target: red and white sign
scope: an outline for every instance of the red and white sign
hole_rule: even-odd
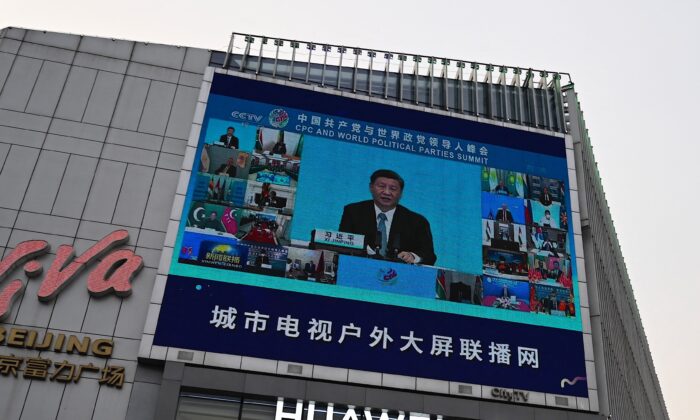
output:
[[[131,280],[143,266],[143,259],[131,250],[115,248],[128,242],[129,235],[127,230],[116,230],[103,238],[76,258],[72,245],[60,245],[42,281],[37,294],[40,301],[49,301],[55,298],[71,280],[90,265],[95,265],[88,277],[87,284],[88,291],[94,296],[101,296],[112,293],[122,297],[131,294]],[[0,283],[17,267],[24,264],[24,272],[29,279],[37,277],[43,272],[43,264],[37,259],[49,251],[50,245],[44,240],[29,240],[18,244],[0,263]],[[14,279],[0,288],[0,321],[10,314],[13,302],[21,296],[26,284],[21,279]]]

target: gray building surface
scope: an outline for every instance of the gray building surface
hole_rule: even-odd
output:
[[[253,410],[249,407],[273,407],[277,397],[398,410],[467,419],[592,419],[610,415],[615,419],[668,418],[646,339],[605,198],[573,84],[560,85],[560,76],[520,69],[505,69],[476,63],[440,78],[436,62],[430,62],[429,76],[387,65],[387,72],[350,66],[339,72],[337,67],[270,58],[259,59],[247,36],[242,50],[225,52],[12,28],[0,31],[0,249],[5,257],[18,243],[31,239],[46,239],[54,252],[62,244],[73,245],[78,255],[113,230],[126,229],[130,235],[128,246],[144,259],[144,267],[133,280],[133,293],[128,298],[90,296],[85,287],[88,270],[80,274],[53,300],[41,303],[36,296],[40,281],[28,280],[25,292],[0,326],[110,339],[115,343],[112,359],[1,346],[2,354],[105,365],[111,364],[125,367],[125,380],[122,389],[100,384],[98,374],[83,375],[79,382],[27,379],[22,374],[0,376],[0,419],[172,419],[183,404],[217,395],[222,403],[240,407],[240,418],[274,418],[274,411]],[[587,283],[586,315],[590,314],[590,334],[595,357],[591,404],[583,411],[518,404],[421,392],[353,385],[305,378],[197,366],[178,361],[154,362],[137,358],[156,278],[203,77],[210,66],[261,77],[283,79],[363,95],[374,95],[395,103],[424,107],[427,112],[449,111],[498,123],[564,134],[573,141]]]

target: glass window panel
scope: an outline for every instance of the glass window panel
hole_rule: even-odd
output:
[[[454,110],[458,112],[460,111],[459,106],[459,96],[461,93],[459,90],[459,81],[451,79],[447,80],[448,88],[448,105],[450,110]]]
[[[509,117],[511,121],[519,121],[520,109],[518,93],[519,88],[514,86],[506,86],[506,94],[508,97]]]
[[[538,127],[545,127],[547,124],[546,118],[547,116],[545,113],[543,103],[544,97],[542,89],[534,89],[535,97],[535,104],[537,109]]]
[[[217,51],[212,51],[210,57],[210,62],[209,62],[211,66],[219,66],[219,67],[223,65],[226,53]]]
[[[414,92],[415,76],[408,74],[404,74],[402,78],[402,101],[414,101],[415,97]]]
[[[418,87],[417,91],[418,97],[418,103],[422,105],[429,105],[429,99],[430,81],[429,77],[423,76],[418,76]]]
[[[557,131],[564,131],[562,126],[564,124],[561,120],[561,116],[560,112],[557,107],[556,93],[553,89],[548,89],[547,92],[548,104],[550,112],[552,119],[553,129]]]
[[[368,80],[368,70],[362,69],[358,69],[356,75],[356,79],[355,88],[357,92],[366,93],[368,92],[369,83]]]
[[[372,94],[378,96],[383,97],[384,93],[385,83],[385,72],[376,70],[373,70],[371,79],[372,81]]]
[[[290,71],[290,61],[286,60],[278,60],[277,65],[276,77],[284,78],[285,77],[289,77]]]
[[[387,97],[389,98],[398,99],[399,74],[397,73],[389,73],[389,79],[387,93]]]
[[[492,92],[492,97],[494,108],[493,106],[494,112],[494,118],[499,119],[505,119],[504,110],[503,98],[502,94],[503,90],[503,86],[495,84],[491,86]]]
[[[352,86],[353,68],[351,67],[344,67],[340,69],[341,73],[341,81],[340,88],[344,90],[352,90]]]
[[[229,57],[229,63],[228,68],[235,69],[241,68],[240,67],[241,62],[242,58],[242,55],[238,54],[231,54]],[[223,62],[222,60],[222,64],[223,66]]]
[[[262,64],[261,69],[261,73],[269,75],[271,75],[274,67],[274,59],[272,58],[264,58]]]
[[[337,86],[338,71],[338,67],[336,66],[327,66],[325,70],[325,74],[324,85],[329,86]]]
[[[176,418],[178,420],[237,420],[239,412],[240,404],[238,399],[234,399],[192,396],[180,396]]]
[[[321,64],[313,63],[312,62],[309,74],[309,82],[311,82],[317,84],[321,84],[322,77],[323,71],[323,67]]]
[[[534,125],[534,115],[533,104],[534,100],[533,98],[532,89],[526,88],[522,90],[522,113],[521,111],[522,119],[522,123],[530,126]]]
[[[474,114],[475,110],[473,98],[474,86],[474,82],[470,81],[463,81],[463,88],[462,95],[464,107],[464,113]]]
[[[243,406],[241,413],[241,420],[275,420],[276,404],[276,400],[262,400],[244,399]],[[285,404],[286,411],[292,412],[297,408],[294,406]]]
[[[478,109],[479,115],[483,115],[490,116],[492,112],[490,108],[490,102],[489,97],[490,91],[486,85],[486,84],[482,82],[477,82],[477,93]]]
[[[445,84],[446,82],[444,78],[440,77],[435,77],[433,80],[432,93],[433,91],[433,99],[432,106],[443,109],[445,108]]]
[[[248,56],[245,63],[245,70],[255,72],[257,69],[258,62],[260,58],[256,56]]]

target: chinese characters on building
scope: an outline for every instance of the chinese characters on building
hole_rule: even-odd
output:
[[[12,355],[0,355],[0,375],[5,376],[23,377],[24,379],[37,380],[47,380],[66,383],[76,383],[80,380],[84,373],[91,372],[95,372],[99,374],[98,383],[104,385],[121,389],[125,381],[125,368],[121,366],[116,366],[108,365],[104,367],[98,367],[91,363],[85,364],[78,364],[70,363],[65,360],[58,362],[42,358],[19,357]]]
[[[410,351],[435,357],[458,357],[471,361],[539,369],[539,349],[525,346],[513,346],[509,343],[499,343],[495,342],[483,343],[478,339],[435,335],[424,337],[416,336],[414,331],[403,332],[392,332],[387,327],[375,326],[369,332],[353,323],[338,325],[334,325],[332,321],[313,318],[304,323],[291,315],[281,316],[276,319],[257,310],[241,313],[234,307],[220,307],[216,305],[211,312],[212,316],[209,322],[212,327],[233,330],[242,328],[253,333],[279,333],[289,338],[328,342],[336,341],[340,345],[349,340],[365,340],[369,347],[379,350],[386,350],[391,346],[396,347],[402,352]]]
[[[430,156],[484,165],[488,165],[489,149],[485,146],[458,139],[438,137],[429,134],[368,124],[350,120],[336,119],[328,116],[310,115],[299,113],[296,117],[295,130],[299,132],[332,138],[350,142],[367,144],[373,146],[405,151]]]
[[[42,357],[41,354],[29,357],[19,357],[12,354],[0,354],[0,375],[7,377],[13,376],[33,380],[47,380],[66,383],[75,383],[90,372],[98,377],[98,383],[121,389],[125,381],[125,368],[121,366],[106,365],[96,366],[92,361],[88,363],[70,362],[66,360],[58,361]],[[113,340],[105,338],[95,339],[87,336],[81,337],[59,333],[45,332],[30,329],[15,327],[6,329],[0,326],[0,345],[4,345],[10,348],[33,350],[46,353],[51,352],[108,359],[113,354],[114,346]]]

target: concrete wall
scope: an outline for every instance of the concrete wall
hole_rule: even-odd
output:
[[[124,299],[113,296],[90,298],[85,285],[87,271],[74,280],[55,300],[44,304],[37,299],[38,280],[30,281],[3,327],[21,326],[41,330],[113,338],[116,352],[109,364],[126,366],[127,382],[121,390],[97,384],[96,375],[72,384],[0,376],[0,419],[152,419],[163,369],[137,365],[136,358],[153,285],[204,68],[209,62],[209,52],[205,50],[9,28],[0,31],[0,253],[6,255],[17,243],[29,239],[46,239],[54,251],[59,244],[75,245],[77,254],[111,231],[122,227],[130,232],[129,246],[144,258],[144,267],[133,282],[133,295]],[[103,359],[2,347],[1,354],[10,354],[106,365]]]

